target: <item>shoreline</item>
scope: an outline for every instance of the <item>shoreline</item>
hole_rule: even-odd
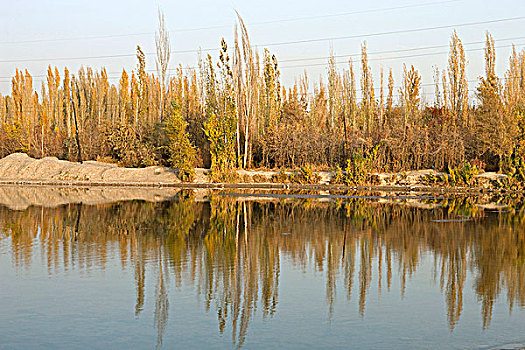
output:
[[[113,164],[94,161],[85,161],[81,163],[60,160],[54,157],[47,157],[39,159],[32,158],[23,153],[14,153],[0,159],[0,186],[22,186],[27,187],[42,186],[62,188],[86,188],[90,187],[203,189],[291,190],[330,191],[369,191],[468,194],[472,195],[493,193],[498,194],[525,193],[524,189],[512,189],[500,185],[508,179],[506,175],[489,172],[473,175],[474,180],[469,187],[462,183],[448,183],[448,174],[429,169],[416,170],[397,173],[369,173],[368,176],[373,183],[366,183],[355,185],[341,183],[342,174],[331,171],[310,171],[305,174],[300,170],[237,169],[231,170],[232,177],[214,183],[209,169],[195,168],[195,179],[191,182],[182,182],[178,177],[177,169],[158,166],[142,168],[123,168]],[[438,182],[443,178],[446,182]]]
[[[351,186],[336,184],[306,184],[284,183],[223,183],[201,182],[130,182],[108,181],[69,181],[47,180],[5,179],[0,178],[0,186],[43,187],[68,188],[84,188],[97,187],[120,188],[163,188],[186,189],[205,189],[218,190],[222,189],[281,190],[293,190],[332,191],[364,191],[399,192],[443,193],[454,194],[502,194],[525,193],[525,190],[494,189],[479,187],[449,187],[414,185],[369,185]]]
[[[27,184],[21,184],[19,180],[17,184],[8,184],[0,182],[0,208],[5,207],[12,210],[24,210],[31,206],[44,207],[55,207],[69,204],[92,205],[104,205],[124,201],[136,200],[148,202],[161,202],[189,198],[197,202],[209,202],[212,197],[232,198],[236,201],[274,201],[279,203],[298,200],[313,200],[317,202],[333,202],[360,199],[371,200],[372,202],[398,204],[418,208],[431,209],[443,206],[443,201],[471,198],[477,207],[487,210],[506,210],[514,199],[518,201],[520,197],[506,196],[511,202],[505,201],[501,203],[502,195],[497,193],[465,192],[445,192],[427,191],[423,188],[418,191],[407,189],[402,190],[390,188],[379,190],[375,188],[364,188],[360,190],[334,190],[331,186],[329,190],[323,190],[310,185],[307,191],[300,185],[295,188],[284,188],[274,184],[268,186],[255,188],[249,184],[224,184],[228,187],[215,186],[211,184],[179,184],[169,187],[141,187],[139,183],[134,186],[90,186],[86,184],[79,186],[64,184],[46,185],[42,183],[31,182]]]

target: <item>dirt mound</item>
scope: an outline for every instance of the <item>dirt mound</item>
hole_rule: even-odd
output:
[[[138,169],[124,168],[111,164],[93,161],[86,161],[82,163],[72,162],[61,160],[54,157],[48,157],[40,159],[34,159],[23,153],[14,153],[0,160],[0,179],[9,180],[64,181],[84,181],[97,182],[120,183],[136,182],[147,183],[178,183],[180,182],[174,169],[156,166]]]

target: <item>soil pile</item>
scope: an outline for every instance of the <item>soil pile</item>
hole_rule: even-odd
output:
[[[155,166],[144,168],[135,169],[118,167],[118,165],[93,161],[87,161],[80,163],[60,160],[55,157],[48,157],[40,159],[34,159],[23,153],[14,153],[0,160],[0,179],[5,180],[21,180],[44,181],[71,182],[130,183],[180,183],[175,170],[170,168]]]

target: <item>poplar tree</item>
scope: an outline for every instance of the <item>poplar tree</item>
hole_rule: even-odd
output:
[[[485,77],[481,77],[477,90],[477,93],[480,103],[476,114],[477,118],[475,127],[476,137],[480,154],[487,152],[491,152],[498,156],[500,169],[501,169],[504,159],[512,153],[516,140],[518,128],[517,121],[512,110],[505,110],[502,94],[502,88],[501,83],[495,72],[495,50],[494,41],[491,35],[487,32],[486,36],[485,57]],[[509,101],[510,104],[514,103]]]
[[[195,175],[194,167],[196,153],[195,148],[191,143],[186,129],[188,124],[183,118],[180,107],[174,102],[172,102],[168,119],[166,125],[166,131],[168,138],[169,161],[171,166],[177,169],[179,178],[184,181],[192,181]]]
[[[448,96],[450,109],[452,113],[452,122],[454,126],[469,126],[468,95],[468,85],[466,75],[466,59],[462,43],[455,30],[451,37],[450,46],[450,50],[448,62],[448,79],[449,87]]]
[[[260,108],[262,115],[262,126],[260,130],[262,161],[263,166],[269,166],[269,145],[277,130],[277,126],[280,121],[281,107],[281,96],[280,73],[278,67],[278,63],[275,55],[270,55],[269,51],[265,48],[263,59],[263,71],[262,88]]]
[[[451,36],[447,75],[443,71],[443,98],[445,101],[446,113],[450,120],[450,127],[443,125],[441,151],[442,149],[444,163],[449,167],[453,167],[459,164],[464,158],[464,138],[465,132],[470,125],[469,117],[468,98],[468,86],[466,76],[466,61],[463,46],[455,30]]]
[[[362,95],[361,110],[363,117],[363,127],[365,132],[368,133],[372,130],[373,126],[375,102],[372,73],[368,63],[367,49],[366,42],[364,42],[361,47],[361,91]]]
[[[211,165],[212,171],[221,172],[235,167],[237,162],[235,148],[236,126],[237,122],[235,100],[232,86],[233,82],[233,74],[230,65],[230,60],[226,41],[222,39],[221,51],[218,64],[220,76],[220,81],[216,81],[215,73],[211,56],[208,55],[208,59],[206,73],[206,81],[207,93],[210,103],[208,112],[209,114],[208,120],[204,123],[204,131],[210,143]]]
[[[388,83],[387,88],[388,88],[387,99],[387,105],[386,110],[389,117],[392,115],[393,107],[393,100],[394,80],[392,70],[391,68],[389,71]]]

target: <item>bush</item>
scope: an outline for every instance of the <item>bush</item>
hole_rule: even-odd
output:
[[[267,177],[263,175],[257,174],[255,174],[252,178],[253,182],[258,183],[265,183],[269,181]]]
[[[372,150],[363,152],[358,152],[353,154],[351,158],[347,160],[346,173],[344,177],[344,183],[347,185],[360,185],[371,182],[371,171],[372,173],[374,163],[377,161],[378,156],[379,146],[375,146]]]
[[[332,180],[331,181],[332,184],[343,184],[344,182],[344,178],[345,176],[340,166],[338,164],[336,167],[334,176]]]
[[[504,167],[504,171],[508,177],[504,183],[500,184],[495,187],[501,188],[505,188],[515,190],[520,190],[524,188],[525,184],[525,162],[524,158],[515,155],[507,161]]]
[[[284,168],[281,168],[278,174],[272,176],[271,181],[275,183],[285,183],[308,184],[317,184],[321,177],[314,173],[310,165],[306,165],[301,167],[297,173],[291,172],[293,173],[288,174]]]
[[[278,174],[272,176],[271,181],[274,183],[288,183],[290,182],[290,178],[285,169],[286,168],[281,168]]]
[[[241,177],[235,170],[231,169],[226,169],[221,171],[219,170],[213,170],[212,168],[211,175],[212,182],[217,183],[237,183],[241,182],[242,178]]]
[[[156,165],[154,152],[152,146],[141,141],[137,136],[134,130],[131,126],[120,123],[113,128],[105,132],[105,134],[111,157],[117,160],[120,165],[127,167],[143,167]]]
[[[465,162],[458,167],[454,168],[449,168],[448,172],[449,174],[449,182],[451,185],[462,186],[474,186],[477,184],[476,177],[479,173],[479,170],[476,165],[473,165],[469,162]]]
[[[302,184],[315,184],[319,182],[320,178],[321,177],[314,173],[310,165],[306,165],[301,167],[300,166],[299,172],[294,178],[295,182]]]

